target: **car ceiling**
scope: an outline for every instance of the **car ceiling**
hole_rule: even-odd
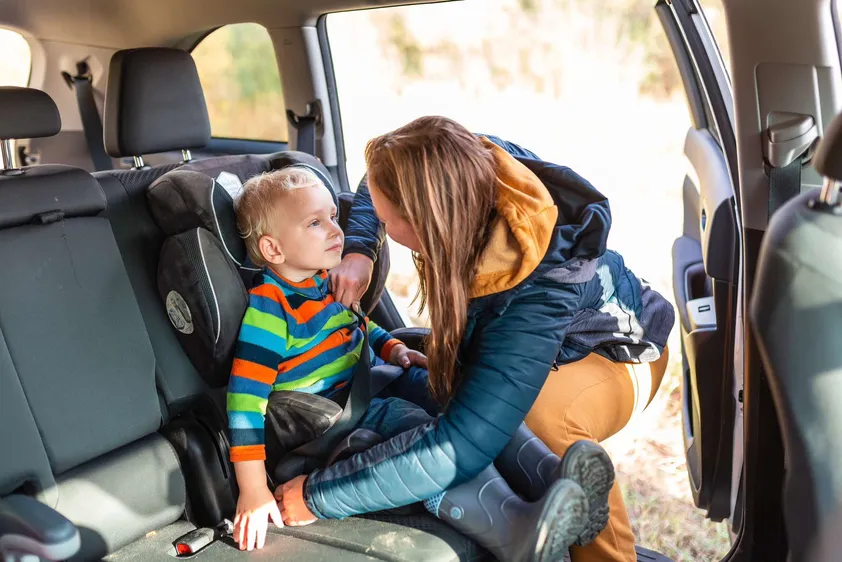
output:
[[[277,28],[313,25],[318,17],[325,13],[415,3],[430,3],[428,0],[144,0],[1,0],[0,5],[0,26],[12,28],[41,40],[81,44],[115,49],[148,46],[188,46],[190,38],[199,36],[208,30],[230,23],[257,22],[268,28]]]

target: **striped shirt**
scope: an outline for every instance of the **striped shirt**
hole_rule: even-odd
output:
[[[327,273],[322,272],[299,283],[290,282],[267,268],[249,293],[249,304],[242,322],[228,386],[227,403],[232,461],[265,460],[264,420],[269,396],[272,391],[297,391],[329,396],[348,382],[360,357],[364,336],[356,316],[345,306],[337,302],[328,290]],[[400,342],[373,322],[368,321],[369,340],[373,363],[375,354],[388,361],[392,348]]]

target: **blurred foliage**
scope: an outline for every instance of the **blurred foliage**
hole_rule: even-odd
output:
[[[192,55],[196,63],[209,112],[213,137],[265,140],[285,142],[288,136],[284,100],[278,67],[272,42],[267,30],[259,24],[245,23],[225,26],[211,33],[193,50]]]

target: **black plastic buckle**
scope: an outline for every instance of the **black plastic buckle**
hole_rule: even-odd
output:
[[[316,99],[306,105],[306,113],[303,115],[297,115],[292,109],[287,109],[286,114],[289,124],[293,127],[297,129],[301,127],[303,122],[313,120],[317,126],[322,123],[323,117],[322,105],[320,100]]]

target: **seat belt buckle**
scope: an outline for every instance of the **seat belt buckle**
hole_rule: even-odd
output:
[[[190,557],[214,542],[233,533],[233,524],[230,520],[226,519],[214,528],[207,527],[195,529],[179,538],[172,543],[175,550],[176,557]]]

